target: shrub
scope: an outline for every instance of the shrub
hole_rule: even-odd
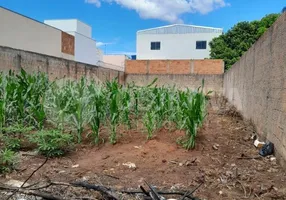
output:
[[[3,142],[5,147],[14,151],[16,151],[20,150],[21,146],[21,139],[15,137],[4,135],[0,137],[2,138],[1,139]]]
[[[15,153],[11,150],[6,148],[6,149],[0,151],[0,173],[9,173],[14,167],[16,163],[16,157]]]
[[[63,133],[57,130],[51,130],[45,131],[47,130],[43,131],[40,131],[35,134],[29,136],[29,141],[33,143],[37,144],[37,148],[40,153],[45,156],[50,157],[56,157],[64,155],[69,149],[73,143],[73,138],[71,134]]]
[[[19,151],[21,147],[21,142],[22,142],[25,135],[26,134],[35,128],[33,127],[26,127],[20,124],[16,124],[7,127],[3,127],[2,129],[2,133],[4,134],[0,134],[0,138],[2,142],[3,142],[5,147],[11,150],[15,151]]]

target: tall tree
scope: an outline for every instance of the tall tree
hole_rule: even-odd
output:
[[[210,43],[211,51],[210,55],[212,59],[224,59],[225,63],[225,68],[228,69],[236,62],[237,62],[244,52],[246,52],[261,36],[276,20],[280,14],[269,14],[264,17],[260,20],[256,20],[251,22],[240,22],[233,27],[226,33],[218,37],[213,39]]]

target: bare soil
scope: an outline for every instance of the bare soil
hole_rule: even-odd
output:
[[[88,144],[77,146],[75,151],[64,157],[49,160],[31,179],[29,183],[47,180],[62,182],[72,182],[78,180],[83,180],[93,184],[100,184],[117,189],[133,189],[137,190],[139,185],[144,185],[144,180],[161,189],[190,190],[203,182],[205,182],[194,194],[201,199],[286,199],[285,171],[278,165],[276,160],[271,161],[270,157],[254,159],[239,159],[243,157],[258,157],[258,150],[254,146],[250,137],[255,132],[250,123],[246,122],[234,111],[230,107],[216,104],[212,100],[213,104],[209,106],[207,118],[203,126],[199,131],[195,149],[187,151],[177,144],[177,139],[184,135],[184,131],[170,131],[165,128],[158,130],[152,140],[146,141],[146,134],[140,130],[121,130],[116,145],[111,145],[107,141],[98,147],[94,147]],[[0,179],[2,183],[10,179],[20,180],[24,181],[45,159],[40,156],[31,156],[24,152],[21,156],[21,160],[18,170]],[[100,198],[96,192],[77,189],[56,188],[55,191],[68,199],[76,196],[94,198]],[[128,162],[136,164],[136,169],[122,165]]]

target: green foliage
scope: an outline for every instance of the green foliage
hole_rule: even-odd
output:
[[[84,78],[79,81],[63,81],[60,85],[56,82],[49,82],[46,76],[42,74],[33,74],[29,75],[23,70],[18,75],[10,71],[8,75],[0,74],[0,120],[1,131],[4,136],[2,139],[7,147],[18,151],[22,135],[33,130],[29,127],[35,127],[39,132],[29,135],[30,141],[37,144],[40,152],[47,156],[57,156],[62,155],[65,151],[65,146],[70,146],[73,134],[76,136],[78,144],[82,142],[84,129],[89,128],[91,129],[93,140],[95,144],[99,144],[101,139],[100,134],[101,127],[109,129],[109,139],[111,144],[115,144],[117,141],[118,128],[121,123],[129,129],[133,128],[134,122],[143,124],[148,135],[147,139],[151,139],[156,131],[167,124],[170,129],[175,125],[175,128],[181,129],[186,131],[186,136],[182,143],[186,149],[194,148],[197,131],[204,119],[205,106],[206,100],[201,87],[198,91],[183,90],[179,90],[175,87],[158,87],[156,84],[157,79],[145,87],[141,87],[137,86],[133,83],[123,86],[119,84],[117,79],[100,84],[93,81],[90,82]],[[58,130],[45,131],[47,128]],[[64,134],[67,132],[71,132],[71,134]],[[14,125],[16,121],[19,125]]]
[[[12,171],[15,166],[16,162],[16,157],[15,153],[11,150],[6,148],[7,149],[0,150],[0,173],[8,173]]]
[[[152,139],[154,131],[155,131],[156,127],[156,115],[154,111],[147,111],[145,115],[144,114],[143,122],[147,130],[148,135],[147,138],[148,140]]]
[[[35,134],[32,134],[28,136],[30,142],[37,144],[38,151],[43,155],[49,157],[56,157],[64,155],[69,149],[73,143],[73,139],[72,135],[64,133],[60,131],[56,130],[50,130],[48,131],[40,131]]]
[[[276,20],[281,14],[270,14],[267,15],[259,21],[245,22],[240,22],[233,27],[226,33],[218,37],[213,39],[210,43],[211,51],[210,55],[212,59],[223,59],[225,62],[225,68],[228,69],[236,62],[237,62],[242,55],[253,45]]]
[[[24,127],[24,126],[20,124],[16,124],[8,127],[4,127],[2,128],[1,140],[4,144],[5,147],[14,151],[16,151],[20,150],[21,146],[22,139],[24,138],[27,133],[34,129],[34,127]]]
[[[1,140],[3,141],[4,145],[6,148],[11,150],[16,151],[20,150],[21,146],[21,139],[14,137],[6,135],[1,135]]]

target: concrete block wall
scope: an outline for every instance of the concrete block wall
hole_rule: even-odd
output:
[[[218,95],[222,94],[223,82],[223,75],[197,75],[193,74],[187,75],[178,74],[170,75],[159,75],[147,74],[149,75],[143,74],[126,74],[125,77],[125,83],[134,83],[137,85],[141,86],[145,86],[151,83],[155,78],[159,78],[158,79],[156,83],[158,86],[175,86],[181,89],[185,89],[188,88],[192,90],[194,90],[198,89],[198,87],[202,86],[202,80],[204,79],[205,83],[204,92],[213,91],[213,94],[218,94]]]
[[[22,68],[29,73],[44,72],[48,74],[50,80],[69,79],[79,80],[83,76],[96,81],[100,82],[113,79],[113,78],[117,77],[120,83],[124,84],[124,72],[83,63],[73,61],[61,58],[49,56],[32,52],[14,49],[8,47],[4,47],[0,46],[0,72],[8,72],[11,68],[11,70],[18,71]]]
[[[125,70],[126,74],[182,74],[212,74],[210,75],[219,74],[224,74],[224,64],[223,60],[203,59],[205,60],[126,60],[125,65]]]
[[[274,24],[241,58],[237,63],[233,65],[231,69],[224,74],[224,94],[231,103],[236,106],[246,119],[250,119],[255,126],[258,133],[264,138],[274,143],[277,157],[281,158],[280,160],[284,166],[285,165],[286,157],[286,13],[284,13]]]

